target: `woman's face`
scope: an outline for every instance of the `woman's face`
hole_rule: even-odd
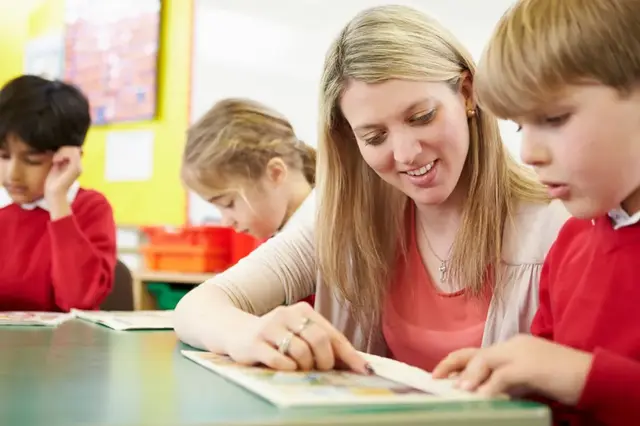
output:
[[[420,205],[437,205],[446,201],[458,185],[469,148],[468,110],[474,108],[470,80],[465,77],[457,91],[445,83],[392,80],[376,84],[370,84],[354,80],[349,83],[340,101],[340,108],[354,133],[363,159],[381,178],[403,192]]]

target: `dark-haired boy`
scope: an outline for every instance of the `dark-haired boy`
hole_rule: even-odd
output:
[[[91,122],[88,100],[75,86],[25,74],[9,82],[0,91],[0,223],[0,310],[65,311],[72,309],[96,309],[111,291],[116,257],[115,226],[112,209],[105,197],[97,192],[80,188],[77,179],[81,172],[81,149]]]

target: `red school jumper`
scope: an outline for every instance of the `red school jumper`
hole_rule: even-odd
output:
[[[112,289],[116,255],[115,225],[111,206],[103,195],[95,191],[79,189],[71,205],[72,214],[52,222],[44,204],[27,209],[13,203],[0,207],[0,311],[68,311],[72,308],[92,310],[97,309]]]
[[[640,223],[614,229],[610,217],[603,217],[593,222],[572,218],[564,226],[545,260],[540,283],[540,306],[532,325],[532,333],[561,344],[593,353],[593,361],[582,394],[576,407],[553,406],[555,424],[565,426],[608,425],[640,425]]]

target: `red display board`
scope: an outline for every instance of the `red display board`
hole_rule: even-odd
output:
[[[64,79],[79,86],[89,98],[94,125],[118,122],[151,119],[156,116],[157,80],[157,68],[159,47],[161,0],[110,0],[106,1],[86,0],[65,0],[65,56]]]

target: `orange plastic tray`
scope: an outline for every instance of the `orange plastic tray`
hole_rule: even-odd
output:
[[[158,227],[146,227],[142,229],[147,236],[151,245],[165,246],[170,245],[186,245],[216,247],[228,247],[231,245],[234,232],[231,228],[216,226],[195,226],[191,227],[174,228]]]
[[[145,265],[148,270],[194,273],[221,272],[228,268],[231,263],[229,248],[211,249],[203,246],[155,245],[148,245],[141,247],[141,251],[144,257]]]
[[[231,264],[235,264],[241,259],[246,256],[250,253],[263,242],[247,234],[235,233],[235,231],[232,239],[233,241],[231,249]]]

